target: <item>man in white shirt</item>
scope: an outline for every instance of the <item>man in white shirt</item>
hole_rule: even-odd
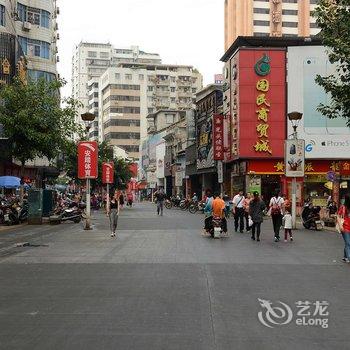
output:
[[[233,199],[233,208],[234,216],[235,228],[235,232],[237,232],[239,226],[240,233],[243,233],[244,227],[244,202],[245,198],[243,195],[243,191],[240,191]]]

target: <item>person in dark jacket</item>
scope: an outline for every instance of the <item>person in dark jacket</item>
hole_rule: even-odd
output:
[[[253,198],[250,202],[249,209],[249,214],[253,222],[252,229],[252,234],[251,239],[255,241],[255,234],[256,232],[258,242],[260,241],[261,227],[261,223],[262,225],[264,215],[264,211],[266,207],[265,203],[261,200],[258,192],[254,192],[253,194]]]

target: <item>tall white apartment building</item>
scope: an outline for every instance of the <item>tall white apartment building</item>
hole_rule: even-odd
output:
[[[122,62],[130,62],[150,63],[157,64],[162,62],[158,54],[148,53],[141,50],[136,45],[129,48],[115,48],[109,43],[97,43],[81,42],[75,49],[72,60],[72,87],[73,97],[79,100],[83,106],[79,111],[79,115],[88,111],[95,114],[96,118],[90,130],[90,138],[95,139],[98,137],[98,85],[99,77],[110,67],[116,66]],[[80,116],[77,121],[81,122]]]
[[[238,36],[293,36],[309,37],[318,34],[320,30],[317,26],[315,18],[311,15],[319,0],[225,0],[225,50],[228,49]]]
[[[0,32],[7,33],[13,35],[20,46],[27,60],[28,77],[33,79],[44,78],[48,80],[54,79],[57,75],[56,64],[58,60],[56,43],[59,38],[57,21],[57,16],[59,13],[59,9],[56,5],[56,0],[0,0]]]
[[[109,68],[101,77],[98,83],[99,95],[99,140],[109,140],[110,144],[123,149],[128,153],[130,158],[138,160],[140,156],[139,151],[140,142],[147,137],[147,116],[160,110],[191,110],[194,106],[196,93],[202,88],[202,76],[193,66],[158,64],[126,63],[120,63],[118,67]],[[94,86],[95,82],[91,82],[90,86]]]

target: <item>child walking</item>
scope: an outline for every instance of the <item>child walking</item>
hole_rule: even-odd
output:
[[[285,242],[287,242],[288,238],[288,233],[291,241],[293,241],[292,230],[292,217],[290,211],[286,210],[285,214],[283,218],[285,233]]]

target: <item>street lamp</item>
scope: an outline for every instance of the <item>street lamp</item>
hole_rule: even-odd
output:
[[[295,112],[288,113],[287,116],[292,125],[293,129],[293,139],[296,140],[298,139],[297,130],[299,124],[303,116],[303,114],[299,112]],[[295,175],[292,179],[292,215],[293,229],[296,229],[296,207],[297,181]]]
[[[86,217],[84,230],[91,230],[91,211],[90,184],[90,179],[86,177]],[[86,128],[86,136],[88,140],[89,138],[89,132],[91,125],[90,123],[95,119],[95,115],[91,113],[88,112],[80,115],[85,124]]]

